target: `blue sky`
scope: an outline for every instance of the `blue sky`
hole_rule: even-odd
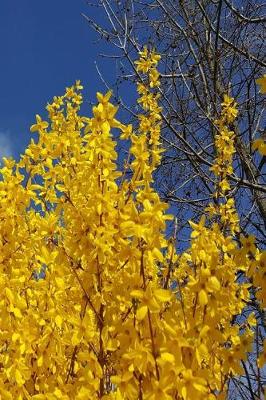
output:
[[[112,80],[115,72],[113,64],[103,60],[97,56],[100,52],[104,52],[106,48],[103,42],[99,41],[96,35],[89,27],[81,13],[85,13],[90,16],[97,19],[97,10],[87,6],[85,0],[48,0],[44,1],[36,0],[0,0],[0,7],[0,118],[0,157],[12,155],[17,159],[24,150],[31,137],[29,128],[35,121],[35,114],[45,115],[45,107],[48,101],[55,95],[63,94],[65,87],[71,85],[76,79],[80,79],[84,85],[84,96],[86,101],[94,101],[96,90],[105,90],[101,82],[95,67],[96,60],[106,78]]]

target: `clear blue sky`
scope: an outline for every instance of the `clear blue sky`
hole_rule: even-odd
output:
[[[100,65],[105,76],[111,80],[114,73],[113,64],[102,61],[97,55],[106,50],[103,43],[98,41],[96,35],[89,27],[85,19],[81,16],[82,12],[97,18],[97,9],[93,10],[87,6],[85,0],[0,0],[0,133],[0,157],[11,155],[17,158],[31,138],[29,127],[35,120],[35,114],[45,115],[45,107],[47,103],[55,95],[63,94],[65,87],[71,85],[76,79],[80,79],[84,85],[84,96],[87,101],[93,101],[97,90],[104,90],[95,67],[95,59]]]

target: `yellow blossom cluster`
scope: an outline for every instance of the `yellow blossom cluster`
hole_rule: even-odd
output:
[[[265,312],[266,306],[266,250],[260,251],[256,248],[254,244],[255,240],[255,236],[249,236],[245,241],[243,245],[245,252],[244,256],[250,265],[248,269],[248,275],[251,281],[256,289],[256,297],[260,305],[261,309]],[[253,143],[252,148],[258,151],[262,156],[266,156],[266,139],[262,137],[257,139]],[[264,339],[264,344],[263,349],[258,359],[258,364],[261,369],[266,363],[266,339]],[[260,92],[265,95],[266,91],[266,73],[262,77],[256,80],[256,83],[260,85]]]
[[[266,140],[262,137],[255,140],[252,145],[252,149],[254,150],[258,150],[258,151],[262,156],[266,156]]]
[[[214,195],[217,200],[215,205],[211,204],[206,210],[212,215],[216,215],[220,218],[224,229],[228,229],[233,233],[239,232],[238,221],[238,217],[236,212],[233,198],[229,197],[228,194],[230,190],[229,176],[233,173],[233,166],[232,161],[235,150],[234,145],[234,132],[230,129],[230,125],[234,122],[238,112],[234,99],[225,94],[220,117],[219,119],[215,121],[217,132],[215,139],[216,158],[213,165],[210,169],[215,175],[218,180],[217,189]]]
[[[258,150],[258,151],[262,156],[266,156],[266,141],[265,137],[260,137],[254,141],[252,146],[253,150]],[[260,92],[265,95],[266,91],[266,74],[264,74],[264,75],[256,80],[256,81],[260,86]]]
[[[132,143],[131,152],[135,157],[135,161],[133,161],[132,166],[135,171],[135,177],[142,175],[144,180],[147,179],[150,183],[152,179],[152,173],[160,163],[162,150],[160,143],[161,109],[158,104],[160,98],[160,94],[157,89],[160,85],[159,76],[157,69],[157,65],[161,57],[153,51],[149,52],[146,46],[140,54],[140,60],[135,62],[137,70],[140,74],[144,72],[147,77],[147,83],[144,75],[142,82],[137,83],[137,90],[140,96],[138,102],[142,106],[144,113],[139,115],[139,134],[131,137]],[[141,159],[146,165],[145,172],[142,167],[141,163]],[[143,159],[141,153],[145,155]],[[139,150],[143,147],[143,151]]]
[[[156,69],[159,57],[154,51],[150,52],[145,47],[137,64],[138,71],[149,76],[138,85],[143,114],[139,116],[139,129],[134,133],[131,125],[125,125],[116,119],[117,107],[110,102],[111,92],[105,94],[97,93],[98,104],[92,109],[93,115],[90,119],[79,115],[82,99],[80,82],[67,89],[63,96],[55,97],[47,107],[49,122],[38,116],[30,131],[39,133],[37,139],[32,141],[18,163],[6,158],[1,169],[0,196],[0,242],[1,250],[0,299],[1,311],[0,350],[0,398],[4,400],[75,400],[99,399],[106,400],[212,400],[225,398],[228,377],[241,372],[241,362],[252,345],[252,330],[234,324],[234,317],[240,314],[249,298],[248,284],[237,282],[236,276],[238,269],[250,270],[254,263],[217,222],[206,228],[204,218],[197,224],[191,223],[193,229],[190,249],[181,255],[176,255],[173,241],[165,239],[166,222],[173,217],[166,214],[167,205],[161,201],[153,186],[152,174],[159,163],[161,155],[160,134],[161,110],[158,103],[159,74]],[[116,145],[112,133],[113,128],[121,130],[121,139],[129,139],[131,143],[127,165],[130,175],[118,170]],[[223,126],[235,117],[235,107],[226,98],[219,129],[227,135],[232,155],[232,134]],[[225,181],[232,157],[223,153],[218,136],[216,144],[220,153],[228,164],[221,176]],[[220,193],[225,195],[225,189],[220,185]]]

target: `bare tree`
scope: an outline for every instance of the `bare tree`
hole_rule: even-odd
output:
[[[214,122],[218,115],[224,94],[231,94],[236,100],[239,106],[238,120],[232,127],[236,135],[235,142],[234,172],[231,176],[231,190],[228,196],[234,197],[240,218],[241,233],[256,235],[258,247],[265,248],[266,240],[266,159],[252,150],[252,144],[255,139],[265,134],[264,99],[259,93],[255,80],[265,73],[266,57],[264,48],[266,12],[266,3],[261,0],[93,0],[88,3],[88,13],[84,16],[91,27],[97,31],[101,38],[110,44],[110,55],[103,55],[117,64],[117,80],[114,85],[117,97],[132,123],[136,125],[138,108],[126,95],[127,86],[141,79],[134,66],[138,51],[142,49],[144,44],[156,49],[161,55],[161,99],[163,110],[163,120],[162,139],[166,150],[161,167],[158,170],[155,183],[161,195],[173,208],[178,223],[177,246],[181,249],[185,247],[189,237],[188,219],[197,220],[212,197],[215,179],[209,169],[212,165],[215,157],[214,140],[216,128]],[[259,399],[262,395],[263,378],[260,371],[254,367],[255,363],[251,354],[248,362],[244,364],[245,378],[234,380],[230,383],[230,399]],[[258,320],[256,348],[256,353],[265,334],[265,317],[255,300],[249,306],[255,308]],[[97,7],[98,20],[90,19],[90,7]],[[102,80],[106,80],[99,70]]]

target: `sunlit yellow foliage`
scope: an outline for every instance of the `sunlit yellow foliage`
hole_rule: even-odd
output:
[[[192,222],[191,248],[177,256],[172,239],[166,240],[167,208],[153,188],[153,173],[160,162],[162,150],[160,141],[161,109],[158,104],[160,83],[157,65],[160,58],[154,51],[150,52],[145,48],[136,63],[139,74],[147,76],[137,87],[144,113],[139,116],[139,126],[137,130],[116,120],[117,107],[110,103],[111,91],[106,94],[97,93],[98,104],[93,109],[92,119],[79,115],[82,99],[80,82],[66,89],[66,93],[47,106],[49,121],[44,121],[39,115],[30,130],[39,137],[32,141],[18,163],[6,158],[1,169],[0,196],[0,244],[1,248],[0,303],[1,307],[0,356],[0,398],[45,400],[68,399],[165,400],[178,399],[189,400],[214,399],[225,393],[228,376],[241,373],[241,362],[252,345],[252,331],[247,323],[244,328],[234,323],[234,317],[240,314],[249,298],[249,284],[236,282],[238,270],[247,271],[259,281],[265,267],[265,254],[258,251],[252,240],[243,238],[241,248],[237,246],[234,235],[238,230],[237,216],[232,199],[228,196],[234,149],[234,134],[228,126],[237,115],[236,104],[232,98],[225,96],[220,118],[217,122],[217,158],[212,169],[218,179],[214,205],[210,205],[211,218],[206,222],[205,216],[197,223]],[[121,131],[121,138],[131,141],[129,156],[123,172],[118,169],[116,146],[112,133],[113,127]],[[257,297],[265,302],[265,286]],[[39,280],[35,275],[41,273],[45,275]]]

